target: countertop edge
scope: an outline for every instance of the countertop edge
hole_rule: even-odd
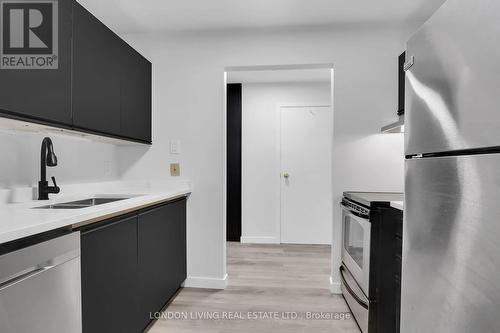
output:
[[[20,225],[19,229],[14,229],[4,232],[0,232],[0,245],[6,243],[19,240],[28,237],[62,228],[66,228],[75,229],[98,222],[153,206],[180,198],[187,197],[192,193],[191,189],[183,189],[178,191],[174,191],[170,193],[155,193],[148,195],[144,195],[144,198],[138,197],[133,198],[135,202],[129,202],[124,205],[120,204],[116,206],[101,206],[95,210],[82,212],[82,214],[76,216],[72,215],[51,220],[42,223],[25,226]]]
[[[171,197],[150,201],[147,203],[142,204],[111,213],[104,214],[104,215],[87,220],[83,221],[70,225],[73,230],[81,228],[95,223],[113,218],[144,209],[150,207],[176,200],[177,199],[185,197],[188,197],[190,193],[175,195]]]
[[[390,204],[390,206],[394,208],[399,210],[404,211],[404,202],[402,201],[391,201]]]

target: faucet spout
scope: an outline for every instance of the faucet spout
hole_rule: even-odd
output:
[[[52,140],[48,137],[45,137],[42,142],[41,151],[41,178],[39,182],[38,190],[39,194],[38,196],[38,200],[49,200],[48,193],[60,193],[60,188],[56,184],[54,176],[52,179],[55,186],[49,186],[46,177],[46,166],[52,167],[57,166],[57,158],[54,152]]]

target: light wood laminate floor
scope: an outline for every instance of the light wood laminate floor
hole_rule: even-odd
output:
[[[268,333],[273,332],[356,333],[360,332],[342,296],[331,295],[329,291],[330,261],[330,246],[296,245],[246,245],[230,242],[227,246],[227,269],[229,277],[228,287],[224,290],[216,290],[183,288],[160,318],[150,328],[149,333],[196,333],[200,332],[211,333]],[[306,319],[307,312],[313,312],[317,315],[335,316],[336,312],[349,318],[341,320],[335,319]],[[228,319],[195,319],[199,313],[215,316],[231,315],[242,318]],[[277,312],[278,319],[269,319],[270,314],[265,314],[260,312]],[[187,315],[189,319],[168,319],[173,315]],[[268,318],[258,320],[254,317]]]

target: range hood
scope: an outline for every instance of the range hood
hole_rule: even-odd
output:
[[[400,115],[398,121],[395,122],[390,124],[383,127],[382,126],[381,132],[386,134],[395,133],[404,133],[404,114],[402,115]]]
[[[405,102],[405,71],[406,51],[399,56],[398,79],[398,109],[397,113],[398,119],[397,121],[386,126],[382,127],[381,132],[384,133],[404,133],[404,114],[405,108],[404,110]]]

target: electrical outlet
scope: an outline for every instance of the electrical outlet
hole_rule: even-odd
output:
[[[180,176],[180,164],[178,163],[171,163],[170,166],[170,172],[171,176]]]

